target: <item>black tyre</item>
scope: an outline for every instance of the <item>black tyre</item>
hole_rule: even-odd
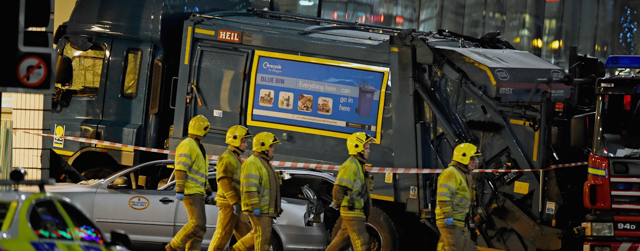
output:
[[[396,229],[394,224],[390,217],[383,211],[377,207],[373,206],[371,210],[371,214],[366,224],[368,233],[370,238],[370,251],[391,251],[398,250],[398,244],[397,242],[398,238]],[[335,224],[331,234],[331,239],[334,239],[342,224],[342,218],[340,217]],[[351,246],[349,250],[354,250]]]

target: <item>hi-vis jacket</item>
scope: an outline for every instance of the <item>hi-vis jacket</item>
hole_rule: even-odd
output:
[[[461,164],[453,161],[440,175],[438,179],[436,217],[436,224],[441,227],[445,227],[444,222],[445,218],[454,217],[454,225],[465,227],[465,218],[469,212],[471,204],[472,193],[471,178],[470,172]]]
[[[241,171],[241,202],[243,211],[252,211],[259,208],[262,211],[260,216],[277,217],[281,212],[280,181],[280,177],[270,163],[270,158],[263,153],[255,152],[242,164]]]
[[[216,196],[216,200],[217,204],[230,204],[232,205],[240,202],[240,177],[242,161],[239,155],[241,154],[236,147],[229,145],[227,150],[218,158],[217,169],[217,174],[218,192]],[[224,178],[231,178],[232,183],[227,179],[221,179]]]
[[[352,156],[341,165],[335,185],[343,186],[351,190],[344,193],[340,193],[334,192],[334,202],[336,205],[340,205],[340,213],[342,217],[360,217],[365,218],[364,208],[365,204],[365,200],[368,200],[368,185],[365,178],[364,169],[358,160],[353,156]],[[349,209],[351,203],[352,210]]]
[[[177,171],[184,171],[187,175],[186,179],[177,179],[176,182],[177,192],[187,195],[194,194],[206,195],[206,191],[211,189],[207,179],[208,169],[208,162],[205,158],[198,144],[195,139],[188,137],[180,143],[176,150],[175,169]]]

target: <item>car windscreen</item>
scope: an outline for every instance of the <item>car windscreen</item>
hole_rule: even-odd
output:
[[[104,246],[104,240],[101,232],[91,220],[86,217],[83,213],[74,206],[64,201],[59,201],[59,202],[73,223],[76,234],[80,237],[80,241],[85,242],[96,243]]]

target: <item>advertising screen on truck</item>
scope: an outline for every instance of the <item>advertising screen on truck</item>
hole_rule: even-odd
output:
[[[256,51],[253,64],[249,97],[248,125],[309,133],[340,138],[346,138],[354,132],[365,132],[380,139],[382,113],[389,72],[389,68],[347,62],[263,51]]]

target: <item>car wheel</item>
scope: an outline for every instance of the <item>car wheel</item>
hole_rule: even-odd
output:
[[[271,246],[269,250],[272,251],[284,251],[282,242],[276,232],[275,231],[272,233],[271,240]]]
[[[375,206],[371,208],[371,214],[366,224],[367,232],[370,238],[370,251],[390,251],[397,250],[397,234],[395,226],[389,216],[380,209]],[[340,217],[335,224],[331,234],[331,239],[334,239],[341,227],[342,223],[342,217]],[[351,246],[349,250],[354,250]]]

